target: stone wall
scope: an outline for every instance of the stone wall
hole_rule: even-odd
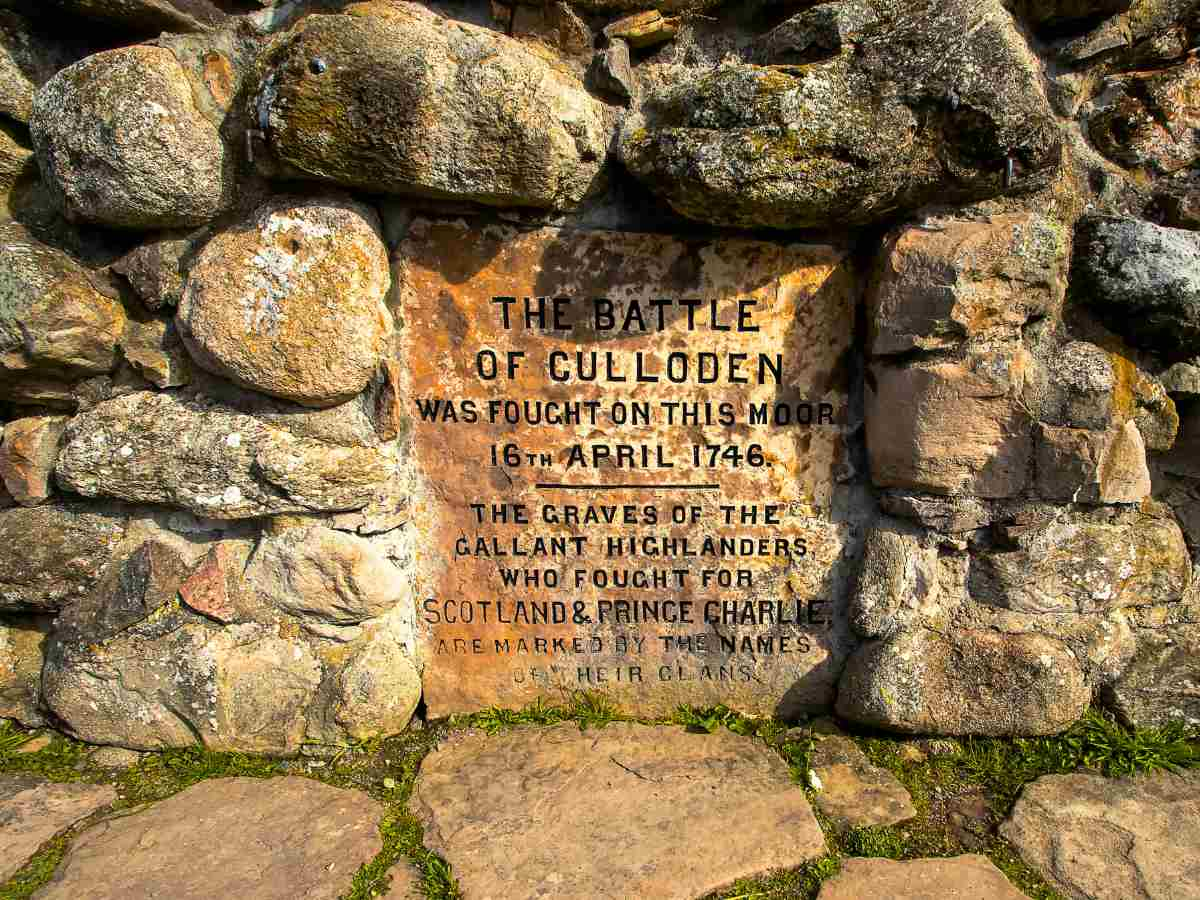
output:
[[[1194,52],[1200,8],[1188,0],[753,0],[548,0],[539,3],[282,0],[3,0],[0,16],[0,716],[57,727],[86,741],[143,749],[190,744],[288,755],[402,730],[422,704],[430,716],[594,690],[649,716],[686,702],[789,717],[826,711],[893,731],[936,734],[1040,734],[1062,730],[1097,702],[1137,725],[1200,720],[1200,604],[1192,571],[1200,530],[1200,73]],[[735,565],[675,549],[550,557],[537,584],[504,590],[498,549],[647,535],[757,548]],[[709,494],[637,493],[634,459],[592,458],[594,470],[571,470],[571,452],[632,439]],[[466,408],[504,400],[597,403],[600,422],[469,421]],[[595,582],[615,570],[674,573],[651,594]],[[606,491],[569,495],[581,518],[565,520],[554,484],[592,479]],[[519,598],[569,621],[513,623]],[[630,433],[613,411],[640,402],[656,414]],[[679,398],[716,417],[676,421],[665,410]],[[613,613],[648,596],[661,604],[648,620]],[[756,403],[795,417],[751,428]],[[708,568],[747,573],[732,584],[700,582]],[[564,375],[531,365],[559,353]],[[556,518],[523,522],[550,501]],[[706,612],[681,617],[671,598]],[[705,463],[707,446],[737,450]]]

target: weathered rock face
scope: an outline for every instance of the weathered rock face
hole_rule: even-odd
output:
[[[57,467],[58,482],[69,490],[90,497],[112,497],[133,501],[177,506],[211,518],[232,519],[290,512],[351,510],[366,506],[389,473],[389,456],[375,446],[343,445],[297,435],[201,397],[167,393],[136,392],[101,403],[72,420],[66,432]]]
[[[117,346],[127,321],[120,302],[100,290],[99,282],[70,257],[36,240],[22,226],[11,222],[0,226],[0,386],[7,387],[9,399],[54,405],[73,405],[69,386],[80,379],[109,372],[117,363]]]
[[[620,723],[582,733],[573,723],[549,729],[519,729],[493,736],[469,732],[442,744],[422,762],[412,801],[415,814],[424,821],[427,844],[446,858],[467,895],[532,899],[547,892],[547,872],[554,872],[553,894],[563,900],[612,900],[632,896],[689,900],[741,878],[796,864],[826,852],[823,836],[800,787],[792,783],[782,760],[762,746],[724,730],[697,736],[676,728]],[[589,837],[633,802],[642,810],[634,822],[610,835],[608,854],[590,853]],[[730,813],[747,827],[730,830],[720,825]]]
[[[952,348],[968,340],[1012,340],[1020,337],[1020,330],[1031,317],[1053,315],[1061,305],[1066,263],[1065,231],[1055,222],[1033,213],[995,216],[983,221],[935,220],[893,232],[886,241],[869,295],[872,329],[869,349],[873,356]]]
[[[60,416],[36,416],[9,421],[3,428],[3,441],[0,445],[0,476],[10,496],[21,505],[32,506],[46,501],[52,493],[51,480],[58,451],[59,442],[67,423],[67,418]]]
[[[761,40],[756,53],[763,61],[780,64],[801,63],[835,55],[864,39],[871,25],[879,19],[875,10],[863,0],[821,3],[791,17],[767,33]]]
[[[48,647],[42,687],[45,704],[73,735],[90,742],[144,749],[189,745],[198,739],[211,748],[280,754],[295,753],[304,738],[309,708],[321,679],[321,665],[306,644],[281,636],[277,627],[254,623],[236,624],[223,629],[188,612],[171,611],[125,629],[109,641],[68,643],[55,639]]]
[[[68,47],[53,42],[36,32],[24,18],[6,9],[0,9],[0,113],[21,122],[29,122],[34,94],[56,71],[74,61]]]
[[[490,205],[565,208],[577,204],[596,181],[608,143],[602,108],[569,72],[534,54],[527,46],[483,28],[444,20],[412,4],[363,4],[359,15],[307,16],[270,54],[257,95],[257,117],[275,157],[293,174],[381,192],[470,200]]]
[[[938,555],[936,546],[927,540],[923,546],[918,529],[905,527],[899,523],[886,523],[874,528],[865,541],[856,590],[851,600],[850,621],[856,632],[867,638],[882,638],[891,635],[907,622],[913,620],[923,606],[936,599],[938,584]]]
[[[411,595],[400,573],[374,545],[366,539],[324,527],[301,527],[266,535],[260,542],[246,572],[248,588],[258,593],[265,604],[295,616],[335,625],[353,625],[382,614],[406,598],[411,602]]]
[[[1179,527],[1173,520],[1141,515],[1135,520],[1111,524],[1083,521],[1048,522],[1020,529],[1016,549],[978,555],[971,560],[970,587],[972,596],[981,602],[1024,612],[1090,612],[1178,600],[1191,582],[1191,561]]]
[[[1144,221],[1111,217],[1093,217],[1082,219],[1078,230],[1072,276],[1078,281],[1081,298],[1116,332],[1135,346],[1182,353],[1193,352],[1200,337],[1200,236],[1188,231],[1162,227]]]
[[[215,126],[197,109],[190,80],[170,49],[141,45],[95,54],[56,74],[36,95],[30,127],[42,174],[72,219],[121,228],[167,228],[201,224],[214,217],[228,200],[232,186],[224,147]]]
[[[30,508],[16,508],[0,511],[0,608],[10,611],[44,610],[53,611],[82,596],[96,583],[124,535],[127,521],[124,516],[75,503],[52,503]]]
[[[1038,82],[1037,65],[999,0],[973,4],[959,0],[889,1],[875,5],[878,16],[855,46],[855,51],[824,64],[792,70],[731,64],[677,85],[647,106],[644,118],[631,118],[623,129],[620,158],[634,174],[684,216],[705,222],[752,227],[809,227],[869,223],[928,202],[981,199],[1003,193],[1006,159],[1012,158],[1022,180],[1035,179],[1055,167],[1059,154],[1057,130]]]
[[[935,494],[970,494],[991,499],[1019,494],[1030,481],[1033,456],[1032,422],[1020,397],[1030,357],[1022,348],[1003,347],[968,357],[965,361],[935,360],[900,367],[884,362],[872,366],[866,389],[867,442],[873,482],[880,487],[912,489]]]
[[[326,406],[346,401],[364,389],[378,367],[392,333],[391,317],[382,302],[389,284],[388,263],[375,212],[349,199],[308,200],[280,198],[256,210],[248,220],[218,233],[204,247],[191,267],[176,318],[179,331],[194,359],[206,369],[249,388],[307,405]]]
[[[338,677],[338,692],[334,714],[338,726],[352,739],[361,739],[377,735],[390,735],[402,731],[409,723],[421,697],[421,678],[409,651],[386,634],[369,641],[352,657]]]
[[[43,662],[43,646],[52,621],[49,616],[10,617],[0,621],[0,717],[11,718],[29,727],[41,726],[44,721],[39,705],[40,681]]]
[[[1131,73],[1107,78],[1105,94],[1096,101],[1097,108],[1088,121],[1089,133],[1096,146],[1109,158],[1127,167],[1146,169],[1157,175],[1170,174],[1193,164],[1200,155],[1200,144],[1195,135],[1200,122],[1200,62],[1190,60],[1180,65],[1159,71]]]
[[[1161,727],[1172,721],[1182,721],[1190,725],[1200,725],[1200,623],[1184,623],[1162,630],[1146,628],[1138,630],[1136,654],[1121,676],[1106,691],[1105,700],[1125,722],[1138,727]]]
[[[1200,787],[1194,777],[1162,773],[1131,778],[1108,778],[1094,774],[1048,775],[1025,787],[1001,831],[1030,865],[1040,872],[1053,887],[1074,900],[1146,900],[1178,894],[1181,885],[1190,884],[1195,875],[1196,822],[1200,809]]]
[[[175,237],[168,234],[145,242],[116,261],[112,269],[125,277],[148,309],[157,310],[165,306],[176,307],[182,295],[184,286],[183,259],[192,250],[192,243],[184,237]]]
[[[1151,494],[1151,479],[1147,464],[1145,443],[1135,423],[1131,419],[1122,427],[1103,432],[1041,425],[1038,430],[1036,465],[1038,495],[1044,498],[1076,502],[1105,503],[1138,503]]]
[[[944,636],[923,628],[904,632],[888,640],[867,642],[851,656],[839,685],[837,712],[850,720],[908,733],[1004,735],[1054,733],[1067,727],[1084,713],[1093,696],[1075,656],[1059,641],[1037,634],[1007,635],[989,631],[955,629]]]

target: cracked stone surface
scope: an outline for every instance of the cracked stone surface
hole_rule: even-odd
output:
[[[383,847],[378,828],[384,807],[361,792],[338,789],[307,778],[287,777],[271,779],[229,778],[204,781],[136,814],[101,822],[85,831],[73,844],[51,882],[35,895],[40,900],[103,900],[120,897],[166,900],[197,900],[219,897],[252,897],[257,900],[335,900],[345,892],[359,866],[373,858]],[[404,898],[403,870],[393,870],[393,898]]]
[[[99,809],[112,803],[116,798],[116,791],[109,785],[58,784],[31,777],[19,776],[0,779],[0,884],[12,877],[29,859],[42,843]]]
[[[827,736],[817,743],[810,765],[822,784],[815,802],[831,819],[853,826],[892,825],[912,818],[918,815],[907,790],[890,772],[872,764],[851,739],[838,736]]]
[[[863,900],[867,898],[887,898],[891,900],[947,900],[954,897],[975,900],[1022,900],[1026,896],[1011,884],[1000,871],[984,855],[969,854],[947,859],[922,859],[900,862],[884,859],[851,858],[844,861],[839,875],[826,882],[818,896],[818,900]]]
[[[519,729],[493,736],[471,731],[451,738],[423,761],[411,802],[414,813],[424,821],[426,845],[446,857],[467,898],[552,898],[556,900],[651,897],[661,900],[691,900],[743,878],[798,865],[825,852],[824,837],[801,789],[791,781],[786,763],[760,743],[724,731],[696,736],[679,728],[622,723],[580,732],[578,725]]]
[[[1009,818],[1001,827],[1001,834],[1015,846],[1025,860],[1066,897],[1078,900],[1189,900],[1200,897],[1200,777],[1160,774],[1114,779],[1092,774],[1048,775],[1025,787]]]

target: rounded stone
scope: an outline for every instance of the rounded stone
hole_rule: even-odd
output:
[[[247,220],[216,235],[205,245],[191,268],[177,314],[177,327],[192,357],[203,368],[251,389],[313,407],[342,403],[364,390],[388,348],[392,327],[390,314],[382,302],[389,285],[388,257],[375,212],[349,199],[302,200],[284,197],[260,206]]]
[[[196,107],[191,84],[173,52],[160,47],[140,45],[97,53],[55,74],[34,97],[30,129],[43,177],[58,196],[69,218],[115,227],[142,229],[194,226],[209,221],[224,205],[229,193],[226,152],[216,128]]]
[[[400,644],[386,637],[380,637],[363,647],[341,673],[339,698],[335,714],[336,721],[352,739],[362,739],[399,733],[408,725],[421,697],[421,678],[415,666]]]

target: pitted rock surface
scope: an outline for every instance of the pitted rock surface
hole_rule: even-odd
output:
[[[204,246],[191,266],[176,318],[180,334],[197,364],[248,388],[310,406],[333,406],[361,393],[378,368],[392,333],[392,319],[382,302],[389,283],[387,252],[380,235],[377,215],[365,205],[347,198],[305,199],[284,197],[269,202],[233,228],[220,232]]]
[[[1095,774],[1047,775],[1024,788],[1008,820],[1000,827],[1001,834],[1015,846],[1022,857],[1070,900],[1193,900],[1200,897],[1200,783],[1193,775],[1160,774],[1112,779]]]
[[[411,806],[425,824],[425,842],[448,860],[467,897],[536,898],[606,900],[633,897],[691,900],[739,879],[798,864],[825,853],[824,838],[801,789],[791,781],[786,764],[762,745],[725,731],[699,736],[677,728],[622,724],[584,731],[572,723],[548,729],[519,729],[495,736],[466,732],[438,748],[422,763]]]
[[[309,15],[289,34],[265,67],[257,98],[258,126],[271,134],[271,149],[286,171],[367,190],[425,197],[467,199],[490,205],[565,208],[577,205],[593,187],[606,153],[608,134],[603,107],[565,67],[554,65],[517,40],[466,23],[445,20],[413,3],[354,3],[348,15]]]
[[[619,155],[631,172],[685,217],[709,223],[750,227],[791,228],[870,223],[929,202],[977,200],[1004,194],[1006,159],[1011,159],[1026,183],[1042,180],[1058,165],[1060,137],[1042,88],[1037,62],[999,0],[886,0],[871,5],[877,15],[850,52],[819,63],[791,68],[727,63],[661,91],[639,116],[631,116],[623,126]]]
[[[116,800],[116,791],[109,785],[57,784],[26,776],[11,776],[0,779],[0,881],[6,880],[18,871],[46,840]]]
[[[298,776],[271,779],[229,778],[204,781],[136,814],[102,822],[86,830],[72,845],[51,882],[35,894],[41,900],[107,900],[118,897],[164,900],[199,900],[218,897],[252,897],[256,900],[334,900],[344,894],[360,864],[370,862],[383,846],[378,829],[385,808],[361,792],[335,788]]]
[[[121,228],[166,228],[201,224],[212,218],[228,200],[231,183],[225,151],[216,127],[198,109],[184,68],[169,49],[140,45],[94,54],[56,74],[35,96],[30,128],[43,176],[72,219]]]
[[[835,821],[852,826],[892,825],[915,817],[918,813],[907,790],[890,772],[872,764],[851,739],[831,734],[818,740],[809,764],[821,783],[815,802],[825,814]]]
[[[871,898],[894,900],[949,900],[955,898],[974,900],[1022,900],[1026,896],[1011,884],[1000,871],[983,855],[968,854],[947,859],[923,859],[904,861],[881,859],[852,858],[843,861],[840,873],[822,885],[818,900],[864,900]]]

